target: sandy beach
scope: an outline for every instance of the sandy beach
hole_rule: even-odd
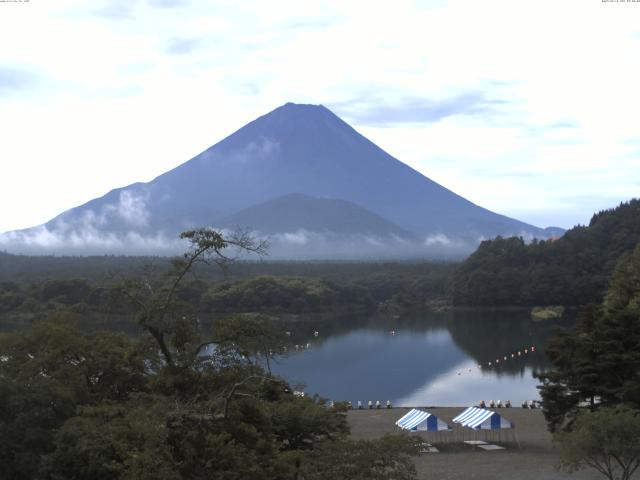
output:
[[[528,480],[592,480],[604,478],[594,470],[585,470],[571,474],[556,470],[558,459],[541,411],[519,408],[495,409],[504,417],[516,425],[517,443],[512,435],[501,434],[500,441],[495,433],[491,433],[490,442],[505,447],[505,450],[489,451],[474,449],[461,441],[474,438],[474,432],[458,427],[452,423],[451,419],[460,413],[466,407],[428,407],[423,409],[434,414],[454,428],[452,432],[439,434],[437,442],[433,433],[411,433],[419,435],[440,449],[440,453],[424,453],[414,459],[419,479],[432,479],[461,480],[465,479],[486,480],[505,480],[509,479]],[[394,408],[375,410],[354,410],[347,412],[353,439],[370,439],[377,438],[387,433],[398,432],[395,421],[407,412],[410,408]],[[481,433],[479,438],[484,439]]]

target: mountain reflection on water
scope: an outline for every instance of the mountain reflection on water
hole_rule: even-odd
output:
[[[458,406],[474,404],[482,400],[511,400],[515,405],[526,399],[538,399],[537,382],[532,373],[549,367],[543,352],[556,322],[532,322],[528,311],[486,311],[469,310],[440,313],[419,313],[398,318],[340,319],[318,323],[299,322],[292,327],[292,344],[299,344],[299,350],[291,349],[290,354],[275,361],[271,368],[294,385],[303,383],[305,392],[336,400],[349,400],[355,405],[360,402],[391,400],[394,406],[425,406],[429,405]],[[535,345],[535,352],[523,353]],[[565,319],[563,326],[572,323]]]

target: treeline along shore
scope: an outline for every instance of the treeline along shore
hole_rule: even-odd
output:
[[[595,214],[588,226],[577,226],[558,239],[526,243],[521,237],[499,238],[482,242],[476,252],[463,262],[288,262],[251,261],[237,262],[227,276],[220,269],[194,268],[193,275],[179,287],[178,297],[192,308],[207,313],[265,312],[275,314],[371,312],[379,309],[391,313],[423,308],[480,307],[501,308],[558,305],[575,307],[601,301],[610,275],[619,258],[640,242],[640,200],[631,200],[615,208]],[[104,256],[84,257],[22,256],[0,252],[0,314],[19,323],[59,307],[70,308],[80,312],[127,314],[134,310],[125,299],[119,298],[111,287],[125,277],[146,275],[170,267],[170,260],[163,257],[138,257]]]

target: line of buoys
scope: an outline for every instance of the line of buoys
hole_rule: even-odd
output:
[[[534,344],[534,346],[527,347],[515,352],[496,358],[495,361],[489,361],[483,364],[481,363],[477,365],[477,369],[480,370],[487,367],[490,367],[499,365],[501,361],[504,362],[517,357],[520,357],[526,354],[536,352],[536,348]],[[457,370],[456,373],[459,377],[464,374],[472,373],[473,369],[469,368],[466,370]]]
[[[496,361],[489,361],[484,364],[478,364],[478,369],[481,369],[485,367],[490,367],[495,365],[499,365],[501,361],[503,362],[531,353],[535,353],[536,349],[535,345],[533,346],[524,348],[515,352],[505,355],[499,357],[494,360]]]

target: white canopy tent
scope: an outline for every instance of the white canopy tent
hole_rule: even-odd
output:
[[[462,427],[466,427],[472,429],[477,432],[482,431],[486,433],[497,432],[498,441],[502,440],[500,432],[504,430],[511,431],[515,442],[519,444],[515,430],[515,424],[504,418],[498,413],[491,410],[475,407],[469,407],[451,420]]]
[[[411,409],[409,412],[395,422],[399,428],[413,432],[426,432],[428,440],[434,442],[449,441],[448,434],[443,437],[438,433],[443,432],[449,432],[452,430],[450,426],[431,413],[417,409]]]
[[[515,428],[515,425],[511,422],[505,419],[499,414],[493,411],[476,407],[470,407],[451,420],[454,422],[459,424],[464,427],[468,427],[474,429],[490,430],[499,429],[508,429]]]
[[[397,426],[403,429],[417,431],[428,431],[430,432],[446,430],[452,430],[447,424],[431,413],[416,409],[412,409],[405,415],[395,422]]]

